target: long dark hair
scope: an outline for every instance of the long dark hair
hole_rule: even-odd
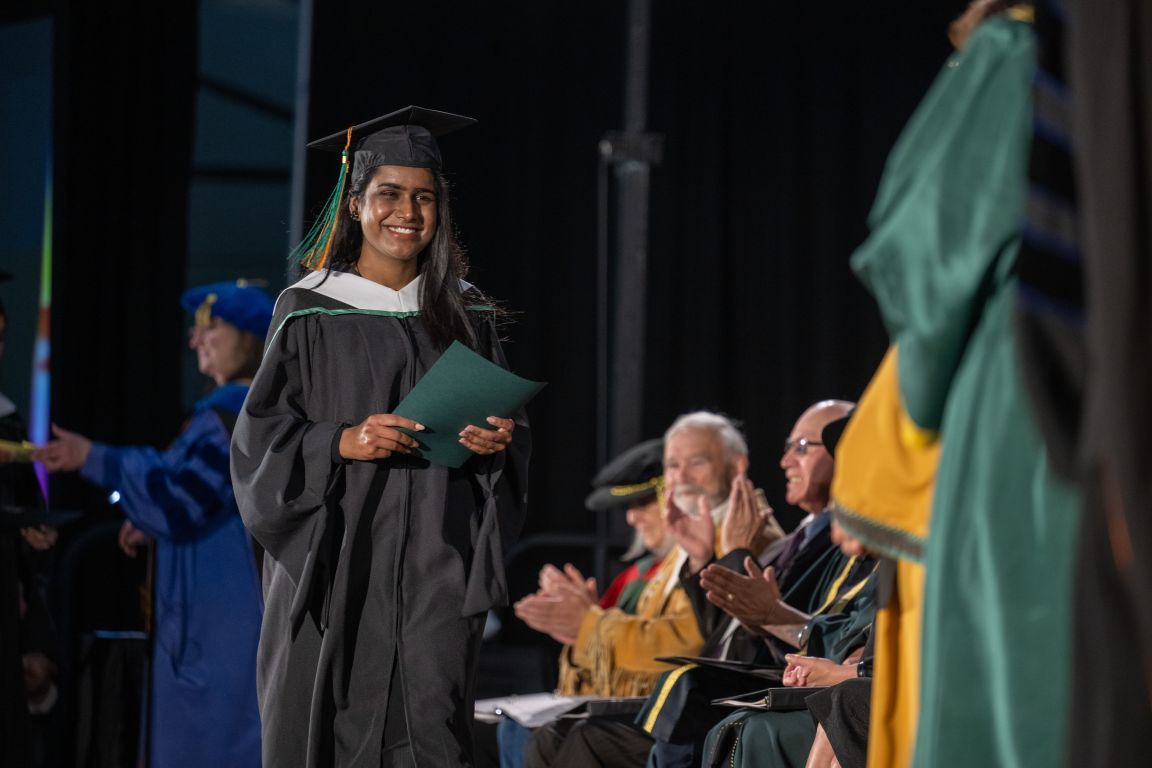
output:
[[[418,268],[423,277],[421,288],[421,316],[434,343],[443,350],[455,340],[476,349],[476,334],[467,315],[466,306],[473,304],[491,305],[491,301],[474,288],[465,297],[459,282],[466,275],[468,266],[465,251],[458,241],[451,212],[448,183],[441,171],[429,169],[433,177],[437,198],[437,227],[431,242],[418,257]],[[332,242],[327,269],[345,272],[353,271],[360,255],[363,237],[359,222],[350,219],[348,204],[354,198],[363,196],[375,168],[354,177],[354,183],[342,203]],[[299,264],[299,277],[306,275],[310,270]]]

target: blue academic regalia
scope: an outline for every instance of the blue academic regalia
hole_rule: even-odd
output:
[[[183,432],[165,453],[146,447],[117,447],[95,443],[81,473],[88,480],[120,492],[123,510],[132,523],[155,539],[154,628],[150,748],[151,768],[193,767],[259,768],[260,762],[260,726],[256,694],[255,665],[262,613],[262,595],[251,542],[237,510],[229,473],[230,427],[235,414],[241,407],[249,387],[227,383],[199,401]]]

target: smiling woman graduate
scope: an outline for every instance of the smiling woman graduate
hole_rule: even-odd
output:
[[[529,433],[523,414],[498,414],[461,432],[460,441],[476,454],[458,470],[429,463],[412,452],[422,425],[391,413],[450,343],[457,340],[504,367],[492,303],[463,279],[464,261],[454,233],[436,136],[472,124],[472,118],[409,107],[308,145],[344,151],[341,176],[326,213],[294,255],[309,272],[278,298],[265,358],[237,423],[232,468],[241,513],[250,531],[265,548],[266,610],[257,669],[266,766],[471,765],[475,667],[486,610],[506,600],[503,554],[523,522]]]

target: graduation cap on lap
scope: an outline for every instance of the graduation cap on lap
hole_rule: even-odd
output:
[[[322,269],[326,264],[333,234],[342,209],[345,188],[359,189],[368,173],[377,167],[388,165],[423,168],[439,171],[442,166],[442,159],[436,138],[478,122],[470,117],[412,105],[307,143],[308,148],[341,152],[341,166],[337,184],[323,212],[301,244],[293,250],[291,257],[313,270]]]

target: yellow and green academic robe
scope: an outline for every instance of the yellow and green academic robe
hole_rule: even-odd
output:
[[[903,411],[917,431],[938,434],[940,452],[923,555],[925,569],[918,726],[913,764],[934,767],[982,765],[1048,766],[1061,764],[1067,689],[1070,581],[1078,503],[1075,492],[1052,477],[1020,383],[1010,320],[1029,145],[1034,44],[1029,24],[1000,15],[981,22],[962,51],[952,56],[909,123],[889,159],[870,221],[872,235],[853,256],[853,268],[876,298],[896,351],[894,367]],[[877,657],[877,674],[883,675],[883,660]]]

